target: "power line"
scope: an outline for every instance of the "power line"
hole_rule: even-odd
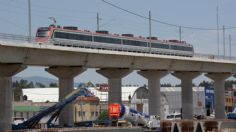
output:
[[[38,6],[41,8],[37,8],[39,7],[35,4],[33,2],[31,6],[32,8],[32,12],[34,15],[32,16],[37,16],[45,18],[49,18],[48,17],[53,15],[51,14],[54,14],[59,15],[56,17],[60,17],[60,16],[64,18],[62,19],[65,19],[65,17],[71,20],[78,22],[78,20],[81,21],[91,22],[92,19],[93,21],[95,17],[80,17],[68,15],[69,14],[64,11],[59,10],[59,8],[52,8],[54,7],[50,8]],[[22,11],[28,9],[19,5],[21,4],[16,4],[18,5],[13,5],[15,9],[16,8],[20,9],[19,11],[22,12]],[[57,12],[50,13],[48,13],[50,12],[43,9],[47,8],[45,9],[55,9],[56,11]],[[81,13],[80,9],[78,13]],[[54,10],[50,10],[52,11]],[[75,11],[74,9],[73,11]],[[18,10],[17,12],[18,14]],[[24,13],[26,13],[25,11]],[[85,19],[87,20],[84,20]]]
[[[212,28],[206,28],[196,27],[186,26],[173,24],[162,21],[155,19],[152,18],[151,20],[155,22],[170,26],[179,28],[179,27],[187,29],[202,30],[216,30],[218,29]],[[113,7],[128,13],[144,19],[150,19],[147,17],[139,14],[123,8],[107,1],[105,0],[100,0],[103,2]],[[225,30],[232,29],[236,29],[236,27],[227,27],[229,28],[225,28]],[[223,30],[223,28],[222,28],[218,30]]]

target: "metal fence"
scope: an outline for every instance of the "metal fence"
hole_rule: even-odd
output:
[[[38,43],[35,41],[35,37],[31,37],[22,35],[8,34],[4,33],[0,33],[0,40],[11,41],[13,41],[19,43],[23,42],[34,43]],[[226,60],[232,62],[236,62],[236,57],[219,55],[207,54],[198,53],[194,53],[193,56],[195,58],[205,59],[210,60],[224,60],[224,61]],[[79,45],[75,47],[86,48],[93,48],[93,49],[95,48],[102,49],[96,46],[97,47],[95,47],[90,44],[86,45],[88,46],[79,46]],[[45,44],[51,45],[55,43],[52,41],[50,41],[46,43]],[[127,52],[127,49],[124,48],[123,50],[118,50],[121,52]],[[63,46],[65,46],[64,44]],[[110,50],[109,48],[108,50]]]
[[[212,60],[224,60],[225,61],[226,60],[234,62],[236,61],[236,57],[219,55],[206,54],[198,53],[194,53],[194,56],[192,57],[199,58],[200,58]]]
[[[30,42],[35,42],[35,38],[34,37],[30,37],[22,35],[18,35],[10,34],[0,33],[0,39],[5,40],[21,41],[27,42],[25,41]]]

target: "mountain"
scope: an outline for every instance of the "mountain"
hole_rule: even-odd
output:
[[[44,84],[47,88],[48,87],[50,83],[58,83],[58,80],[50,78],[38,76],[23,77],[16,77],[18,76],[12,78],[14,79],[11,80],[15,81],[17,80],[20,81],[21,79],[26,80],[29,82],[31,82],[31,81],[35,84],[37,82]],[[81,83],[75,82],[74,85],[76,87]]]
[[[25,80],[29,81],[27,82],[31,82],[31,81],[35,84],[37,82],[44,84],[46,87],[49,86],[50,83],[57,83],[58,81],[54,79],[44,77],[38,76],[33,76],[29,77],[13,77],[13,81],[19,80],[18,81],[22,79]]]

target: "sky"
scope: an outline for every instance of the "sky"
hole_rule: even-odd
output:
[[[65,26],[71,25],[79,27],[81,29],[86,29],[92,31],[96,31],[96,16],[98,11],[100,18],[100,29],[107,30],[112,33],[131,33],[137,36],[148,36],[148,20],[138,17],[113,7],[99,0],[31,0],[32,18],[32,35],[34,36],[38,27],[47,26],[53,22],[48,17],[55,17],[58,25]],[[207,28],[216,28],[216,7],[219,6],[219,25],[221,29],[224,24],[227,27],[236,27],[235,0],[156,0],[105,0],[135,13],[148,17],[148,12],[151,10],[152,18],[157,20],[176,25],[192,27]],[[0,33],[18,34],[23,35],[28,35],[28,0],[0,0]],[[206,54],[217,54],[217,39],[215,30],[197,30],[182,28],[182,39],[193,45],[196,52]],[[166,40],[179,38],[179,28],[162,24],[156,22],[152,22],[152,34],[160,39]],[[74,79],[77,82],[91,81],[97,83],[105,82],[108,80],[95,72],[96,69],[90,69]],[[42,76],[56,79],[57,78],[44,71],[44,67],[30,67],[15,76],[25,77],[32,76]],[[134,72],[123,79],[123,84],[139,84],[141,85],[147,83],[147,80],[140,76]],[[236,29],[225,30],[226,38],[226,55],[229,55],[229,44],[228,37],[230,33],[232,37],[232,55],[236,57],[235,49],[236,51]],[[170,75],[169,75],[161,80],[162,83],[168,83],[177,84],[181,81]],[[223,43],[222,31],[220,31],[220,55],[224,54],[223,53],[222,47]],[[197,83],[208,78],[201,76],[193,81]]]

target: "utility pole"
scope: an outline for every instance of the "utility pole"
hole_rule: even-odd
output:
[[[29,38],[29,43],[31,40],[31,0],[28,0],[28,24],[29,28],[28,26],[29,32],[28,36]]]
[[[231,60],[231,35],[229,35],[229,54]]]
[[[151,38],[152,34],[151,27],[151,11],[149,11],[149,51],[151,54]]]
[[[217,22],[217,43],[218,53],[218,57],[220,53],[219,46],[219,14],[218,16],[219,9],[218,4],[216,10],[217,14],[216,12]]]
[[[179,41],[182,41],[182,29],[180,25],[179,28]]]
[[[99,24],[100,26],[99,22],[100,18],[99,17],[99,13],[97,11],[97,31],[99,31]]]
[[[225,26],[223,24],[223,55],[225,58]]]

